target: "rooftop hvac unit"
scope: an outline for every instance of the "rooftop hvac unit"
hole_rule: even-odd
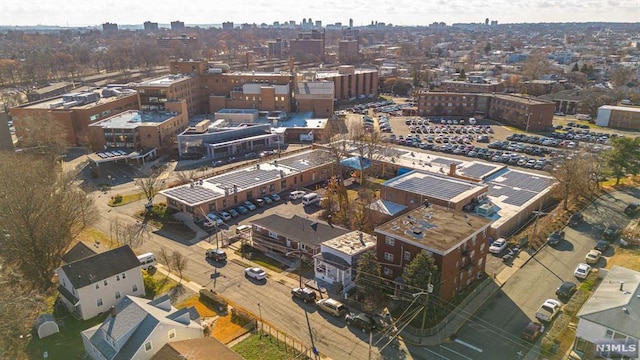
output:
[[[476,208],[476,212],[480,215],[486,216],[490,216],[494,214],[496,211],[495,207],[493,204],[487,203],[488,204],[483,204],[479,206]]]

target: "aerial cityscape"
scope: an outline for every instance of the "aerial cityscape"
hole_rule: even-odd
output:
[[[0,17],[0,249],[0,359],[190,360],[355,359],[525,360],[559,359],[640,359],[640,22],[640,6],[631,0],[560,3],[545,1],[491,3],[473,1],[425,4],[408,0],[383,5],[361,2],[300,4],[284,0],[267,3],[194,3],[114,4],[5,2]]]

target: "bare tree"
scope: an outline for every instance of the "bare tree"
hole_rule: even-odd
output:
[[[557,182],[555,189],[554,187],[556,197],[562,200],[564,209],[568,209],[568,201],[571,199],[578,200],[579,197],[586,196],[591,190],[590,182],[592,177],[592,170],[591,162],[594,162],[589,153],[583,152],[579,152],[565,158],[563,162],[552,170],[551,173]]]
[[[161,190],[161,182],[159,178],[163,171],[163,168],[155,168],[157,169],[152,169],[144,173],[140,173],[139,176],[135,180],[135,184],[143,193],[150,204],[152,203],[153,199],[157,193]]]
[[[48,289],[51,284],[53,271],[59,266],[61,258],[73,240],[83,228],[90,224],[98,216],[92,200],[75,184],[75,174],[58,172],[48,157],[30,154],[0,153],[0,231],[4,234],[0,238],[0,258],[4,259],[6,264],[20,271],[28,282],[42,289]]]
[[[176,173],[179,182],[183,184],[187,183],[191,180],[195,179],[197,176],[197,170],[195,169],[190,169],[192,170],[181,171]]]
[[[183,273],[186,269],[188,264],[188,258],[183,255],[179,252],[175,250],[172,254],[171,259],[172,267],[178,272],[180,279],[180,284],[183,278]]]
[[[136,248],[143,244],[143,243],[151,238],[150,233],[144,221],[141,221],[134,223],[123,218],[116,218],[111,220],[110,225],[110,234],[111,240],[119,245],[119,246],[128,245],[132,248]]]
[[[162,263],[166,265],[169,272],[171,271],[172,265],[172,258],[171,256],[165,247],[162,247],[159,252],[158,255],[158,259],[160,263]]]
[[[531,80],[535,80],[539,79],[543,75],[548,73],[551,71],[552,67],[545,55],[541,53],[533,54],[527,59],[523,65],[523,74],[527,79]]]

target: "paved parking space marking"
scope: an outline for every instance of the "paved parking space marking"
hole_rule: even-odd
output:
[[[473,360],[473,359],[462,354],[454,350],[449,348],[442,345],[441,344],[441,348],[451,352],[459,356],[468,360]]]
[[[460,339],[455,339],[454,342],[458,343],[464,346],[481,353],[483,352],[483,349],[480,348],[466,342]]]

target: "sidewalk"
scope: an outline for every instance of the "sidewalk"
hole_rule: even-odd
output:
[[[527,263],[530,258],[529,254],[522,250],[518,255],[509,265],[497,274],[493,278],[489,277],[483,280],[469,297],[473,297],[466,304],[460,305],[461,309],[450,318],[442,321],[447,323],[434,335],[421,337],[406,333],[401,334],[403,340],[414,345],[427,345],[431,346],[438,345],[455,335],[471,316],[483,306],[485,302],[498,292],[514,273]]]

